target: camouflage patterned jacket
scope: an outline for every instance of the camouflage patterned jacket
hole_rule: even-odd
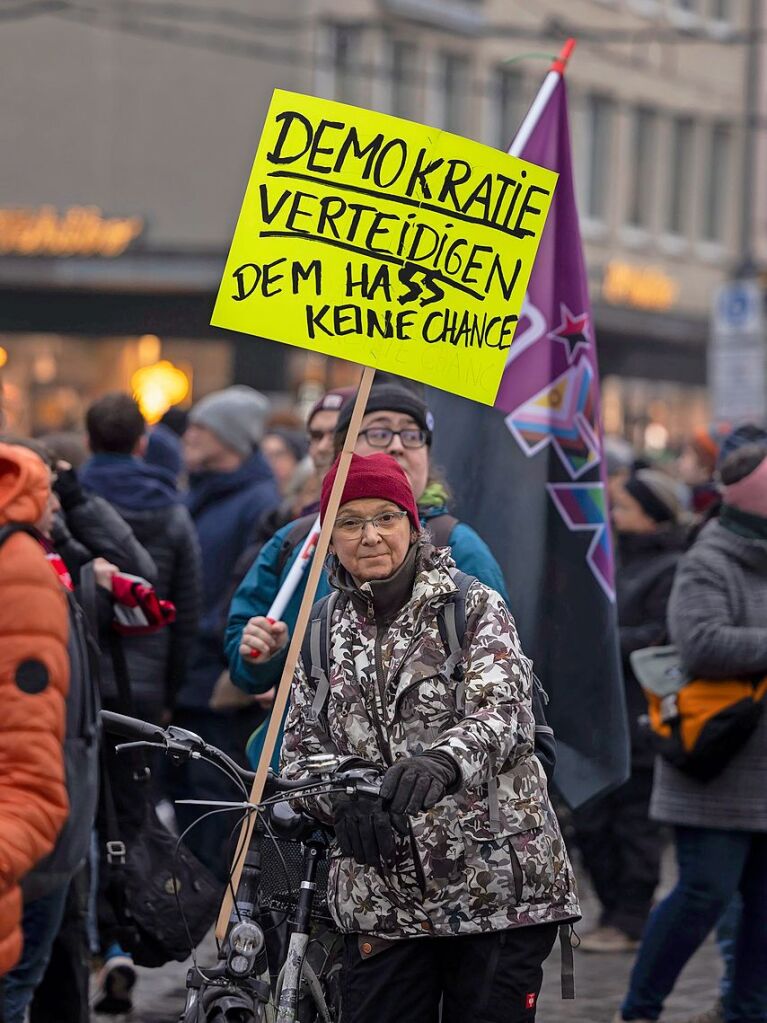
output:
[[[295,674],[282,754],[283,768],[292,776],[302,775],[297,760],[332,747],[340,756],[357,756],[387,767],[397,758],[432,749],[449,753],[461,767],[462,787],[430,810],[412,818],[410,838],[398,838],[397,864],[384,874],[331,851],[329,905],[341,931],[389,937],[466,934],[578,918],[579,910],[572,870],[548,795],[544,773],[533,753],[534,741],[530,662],[523,656],[512,617],[498,594],[477,581],[467,591],[463,683],[447,678],[444,647],[437,625],[436,610],[456,590],[449,553],[423,543],[419,546],[412,597],[388,627],[376,626],[372,602],[364,614],[357,601],[339,599],[332,617],[330,691],[324,714],[312,724],[314,685],[301,661]]]

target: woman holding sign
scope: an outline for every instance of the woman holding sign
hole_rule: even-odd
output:
[[[436,546],[449,546],[457,566],[500,593],[508,603],[504,579],[499,566],[487,545],[467,523],[458,521],[447,512],[447,491],[431,467],[430,452],[435,419],[425,402],[411,389],[396,383],[381,383],[372,388],[355,451],[362,455],[384,452],[395,458],[405,472],[416,497],[422,524],[429,529]],[[264,547],[242,581],[231,604],[225,642],[232,680],[247,692],[265,693],[279,681],[284,661],[284,654],[306,584],[304,579],[289,602],[281,622],[271,623],[265,617],[300,551],[301,544],[312,528],[313,514],[282,527]],[[334,423],[336,451],[342,447],[354,404],[353,394],[334,415],[328,410],[310,420],[310,432],[330,418]],[[255,734],[248,751],[252,763],[257,762],[265,727]],[[317,600],[331,590],[325,574],[316,593]],[[329,469],[332,460],[323,449],[322,471]]]
[[[382,776],[380,796],[357,799],[342,794],[306,807],[334,827],[338,846],[331,853],[329,904],[337,925],[346,935],[344,974],[344,1023],[436,1023],[442,1002],[442,1023],[476,1020],[534,1021],[544,962],[554,942],[558,925],[580,916],[572,872],[535,749],[531,666],[520,647],[513,620],[499,594],[473,577],[465,590],[466,629],[458,656],[447,658],[440,625],[461,587],[461,576],[447,550],[435,548],[423,530],[410,481],[398,462],[387,454],[353,457],[331,538],[330,659],[324,695],[312,665],[299,660],[286,727],[282,761],[288,774],[300,777],[303,757],[328,750],[372,764]],[[321,514],[326,512],[336,468],[324,479]]]

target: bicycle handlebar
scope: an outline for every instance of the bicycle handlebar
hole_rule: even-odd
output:
[[[164,743],[168,739],[165,730],[158,726],[145,721],[109,711],[101,710],[100,715],[105,731],[127,738],[139,741],[156,742]]]
[[[164,729],[152,723],[110,711],[102,710],[100,716],[106,731],[132,740],[138,743],[159,747],[163,752],[178,756],[206,759],[223,766],[230,772],[235,772],[245,783],[252,783],[256,773],[241,767],[224,752],[208,744],[197,734],[175,726]],[[270,769],[267,776],[265,795],[269,796],[275,794],[301,790],[322,783],[319,778],[290,779],[277,775]],[[358,777],[359,772],[349,772],[339,771],[338,782],[353,784],[359,793],[377,794],[378,784],[370,779]]]

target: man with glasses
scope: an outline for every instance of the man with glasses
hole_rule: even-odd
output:
[[[470,526],[451,517],[447,510],[448,489],[429,463],[434,420],[425,402],[413,391],[399,384],[383,383],[372,388],[354,452],[362,456],[385,452],[395,458],[406,474],[418,503],[422,524],[428,527],[437,546],[450,546],[458,568],[496,590],[508,602],[503,574],[488,547]],[[235,593],[230,609],[225,643],[232,681],[250,693],[266,693],[279,682],[284,662],[285,650],[295,623],[306,583],[306,576],[290,600],[281,622],[271,623],[265,616],[285,579],[315,518],[310,515],[279,530],[263,548]],[[344,442],[355,401],[351,395],[337,414],[333,449],[324,471]],[[310,445],[317,444],[321,455],[326,451],[326,438],[313,438],[312,431],[319,433],[324,424],[317,410],[309,417]],[[248,750],[250,761],[257,763],[268,721],[253,736]],[[323,573],[314,598],[318,600],[330,591],[327,576]]]

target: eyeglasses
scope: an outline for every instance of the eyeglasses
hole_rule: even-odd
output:
[[[326,437],[335,433],[335,428],[327,430],[320,430],[314,429],[308,430],[308,437],[310,442],[317,443],[321,442]]]
[[[360,431],[359,436],[365,437],[369,446],[377,448],[385,448],[389,446],[395,436],[399,437],[403,447],[410,449],[417,449],[423,447],[426,443],[429,435],[425,430],[414,428],[408,428],[396,431],[385,427],[372,427]]]
[[[355,517],[346,518],[337,522],[334,527],[343,538],[352,540],[359,539],[363,536],[366,526],[369,522],[379,535],[387,535],[395,530],[400,520],[408,514],[405,510],[395,512],[383,512],[369,518]]]

